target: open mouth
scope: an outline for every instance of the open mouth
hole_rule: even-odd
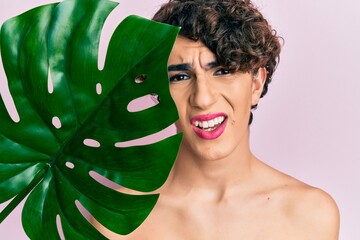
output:
[[[225,130],[227,121],[227,115],[224,113],[217,113],[213,114],[199,115],[193,117],[191,120],[192,127],[194,131],[200,138],[208,140],[215,139],[221,136]]]
[[[225,116],[220,116],[213,119],[206,121],[196,121],[194,122],[194,126],[202,130],[207,131],[212,131],[214,130],[224,122],[226,118]]]

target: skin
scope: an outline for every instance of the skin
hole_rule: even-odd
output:
[[[249,146],[249,128],[248,123],[251,106],[259,101],[266,75],[265,69],[260,68],[256,75],[240,72],[231,73],[216,63],[215,55],[200,42],[196,42],[179,36],[176,41],[169,59],[169,68],[170,90],[180,116],[177,126],[178,130],[185,133],[175,165],[165,185],[157,191],[161,193],[158,203],[143,224],[136,230],[127,236],[121,236],[110,232],[96,223],[95,225],[110,239],[134,239],[138,240],[155,239],[175,240],[180,239],[193,240],[237,239],[255,240],[274,239],[278,240],[301,239],[333,240],[338,239],[339,223],[339,214],[337,206],[331,197],[321,190],[305,184],[266,165],[253,155]],[[194,132],[191,119],[195,116],[220,112],[227,114],[227,122],[225,130],[218,138],[209,140],[201,138]]]

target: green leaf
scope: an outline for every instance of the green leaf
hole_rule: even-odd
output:
[[[143,192],[148,192],[158,189],[165,181],[175,160],[181,140],[181,133],[154,143],[142,146],[119,147],[115,144],[143,137],[163,130],[178,119],[176,108],[170,95],[167,73],[167,59],[178,32],[177,28],[135,16],[129,16],[116,28],[109,44],[104,69],[98,70],[98,53],[100,34],[106,18],[118,4],[107,0],[66,0],[60,3],[51,4],[35,8],[5,22],[1,28],[0,41],[1,56],[8,81],[9,89],[20,118],[17,123],[11,118],[4,103],[0,101],[0,203],[13,199],[0,214],[1,223],[19,202],[29,194],[23,210],[22,221],[27,235],[32,239],[59,239],[57,218],[59,218],[66,239],[105,239],[83,215],[79,209],[84,208],[107,228],[120,234],[129,234],[141,224],[153,208],[158,198],[157,194],[130,195],[119,192],[100,183],[94,176],[98,174],[124,187]],[[161,100],[157,105],[141,111],[128,112],[128,103],[149,94],[157,94]],[[145,76],[145,80],[140,83],[134,80],[139,76]],[[86,144],[86,139],[95,140],[97,145]],[[54,88],[48,87],[49,81]]]

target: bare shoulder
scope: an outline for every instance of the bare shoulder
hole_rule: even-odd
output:
[[[303,239],[333,240],[338,239],[340,215],[339,214],[339,210],[335,201],[329,194],[321,189],[306,184],[292,177],[275,170],[269,170],[276,180],[274,184],[274,196],[278,197],[279,201],[278,202],[285,220],[302,231]]]
[[[339,225],[339,211],[337,205],[334,200],[329,194],[322,190],[302,183],[301,183],[293,189],[289,191],[293,194],[293,197],[289,198],[287,213],[290,218],[299,225],[304,227],[304,229],[307,229],[310,236],[315,239],[338,239]]]

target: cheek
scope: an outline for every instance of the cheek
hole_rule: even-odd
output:
[[[230,90],[229,91],[230,88],[223,92],[223,94],[224,98],[228,100],[231,105],[235,108],[241,108],[239,109],[246,108],[249,106],[251,106],[252,97],[251,88],[250,88],[247,86],[241,87],[243,86],[239,87],[234,87]]]
[[[233,118],[232,120],[236,122],[243,122],[243,121],[247,123],[250,116],[250,113],[252,104],[252,100],[251,91],[239,91],[233,95],[231,103],[230,102],[233,112]]]
[[[176,106],[179,113],[180,115],[183,108],[184,110],[186,103],[186,102],[184,94],[180,90],[175,87],[172,87],[172,85],[170,85],[170,93],[174,101]]]

